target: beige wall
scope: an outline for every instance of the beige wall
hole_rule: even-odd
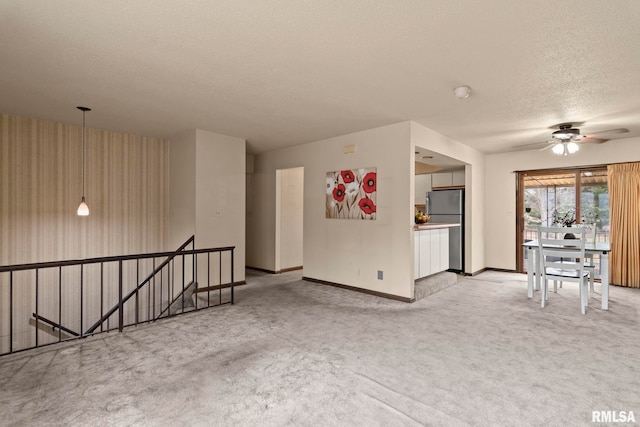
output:
[[[77,217],[76,212],[82,193],[82,127],[32,119],[2,115],[0,125],[0,246],[0,265],[159,251],[164,250],[166,225],[167,187],[167,144],[165,140],[87,128],[86,196],[90,211],[89,217]]]
[[[276,271],[303,266],[303,221],[304,211],[303,207],[304,189],[304,167],[277,170],[277,177],[276,227]]]
[[[466,263],[465,271],[474,272],[484,268],[484,205],[485,159],[483,154],[413,122],[405,122],[342,136],[256,156],[254,163],[252,208],[248,215],[248,244],[247,265],[270,270],[276,270],[274,250],[276,246],[276,170],[304,165],[304,276],[409,298],[413,297],[413,229],[415,178],[414,150],[417,145],[466,163],[467,215]],[[325,218],[323,190],[327,171],[374,166],[378,168],[378,218],[374,221],[329,220]],[[356,153],[343,155],[343,146],[356,145]],[[377,270],[384,271],[384,280],[377,280]]]
[[[248,245],[253,248],[248,254],[247,265],[275,271],[275,236],[276,170],[304,166],[304,225],[303,262],[304,276],[409,298],[413,295],[413,248],[412,244],[414,160],[410,142],[410,124],[406,122],[266,153],[255,157],[254,168],[254,204],[248,227]],[[363,167],[377,167],[377,218],[373,221],[325,219],[326,172]],[[356,153],[342,154],[345,145],[356,145]],[[377,270],[384,271],[384,280],[377,280]]]
[[[245,196],[246,140],[200,130],[196,130],[196,244],[199,248],[235,246],[234,280],[241,281],[245,279],[245,221]]]
[[[174,250],[181,246],[190,236],[195,235],[195,223],[196,213],[194,208],[196,203],[196,176],[195,171],[196,147],[196,134],[195,130],[171,138],[169,145],[169,187],[170,201],[168,211],[168,246],[165,250]]]
[[[245,277],[245,236],[246,142],[242,139],[196,129],[170,139],[170,180],[169,235],[174,249],[195,233],[196,248],[209,248],[235,246],[234,257],[234,281],[242,281]],[[230,278],[229,272],[223,269],[223,282],[228,282]],[[207,286],[203,277],[198,268],[200,286]],[[229,261],[227,254],[222,262],[227,265]]]
[[[76,212],[82,193],[82,127],[7,115],[1,115],[0,123],[0,264],[5,265],[163,251],[166,243],[167,181],[167,144],[165,140],[87,128],[86,197],[90,212],[89,217],[77,217]],[[62,308],[62,324],[79,332],[81,320],[84,330],[100,316],[100,264],[85,266],[83,292],[84,309],[81,316],[79,311],[80,279],[79,268],[63,269],[61,285],[63,289]],[[14,349],[34,345],[35,328],[28,323],[35,306],[34,272],[14,274]],[[51,319],[58,319],[58,272],[48,268],[39,272],[39,313]],[[0,277],[0,352],[9,350],[8,312],[9,290],[7,274]],[[104,308],[109,310],[116,302],[117,271],[109,264],[104,271]],[[134,264],[122,272],[128,289],[136,284],[136,272]],[[40,343],[51,341],[53,336],[40,332]],[[150,267],[141,262],[141,271],[149,271]]]
[[[585,166],[600,165],[615,163],[640,161],[640,138],[625,139],[609,141],[603,144],[582,144],[579,152],[568,156],[556,156],[548,150],[543,151],[535,150],[496,154],[486,156],[486,211],[485,219],[486,235],[485,243],[487,257],[486,261],[487,267],[514,270],[516,266],[516,218],[515,214],[516,202],[516,171]]]

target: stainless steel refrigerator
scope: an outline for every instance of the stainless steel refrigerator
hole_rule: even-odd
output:
[[[426,208],[427,212],[430,216],[429,223],[454,223],[461,225],[458,227],[451,227],[449,230],[449,271],[460,272],[464,272],[464,205],[464,189],[453,189],[449,190],[435,190],[427,193],[426,202]]]

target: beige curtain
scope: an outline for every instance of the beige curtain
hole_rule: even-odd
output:
[[[628,163],[624,164],[608,165],[608,180],[610,199],[610,240],[611,244],[610,263],[610,278],[612,284],[636,288],[640,288],[640,163]]]

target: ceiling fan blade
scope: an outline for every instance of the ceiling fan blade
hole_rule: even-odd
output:
[[[540,149],[539,151],[544,151],[549,149],[555,146],[556,144],[549,143],[548,145]]]
[[[613,134],[628,133],[629,131],[628,129],[624,128],[616,128],[618,129],[614,129],[601,131],[589,133],[585,137],[590,137],[595,135],[604,134]]]
[[[525,144],[521,145],[513,146],[511,148],[527,149],[530,148],[532,149],[537,147],[538,146],[542,146],[553,142],[555,141],[546,141],[542,142],[538,142]]]
[[[585,136],[587,137],[581,139],[579,142],[582,143],[594,143],[598,144],[606,142],[609,139],[598,138],[594,138],[589,136]]]

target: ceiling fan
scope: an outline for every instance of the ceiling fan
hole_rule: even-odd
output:
[[[546,144],[540,151],[550,149],[556,154],[561,155],[566,155],[574,153],[579,150],[578,144],[587,143],[604,143],[610,139],[599,137],[609,134],[627,133],[629,130],[625,128],[621,128],[602,131],[586,134],[581,134],[579,128],[575,127],[584,124],[567,122],[551,126],[550,129],[558,129],[551,133],[551,139],[545,142],[521,145],[517,148]]]

